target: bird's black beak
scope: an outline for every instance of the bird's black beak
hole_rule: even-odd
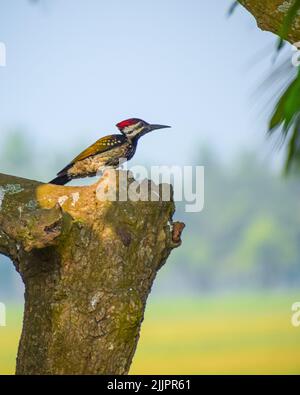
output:
[[[149,126],[149,130],[152,131],[157,129],[170,128],[171,126],[164,125],[154,124],[150,124]]]

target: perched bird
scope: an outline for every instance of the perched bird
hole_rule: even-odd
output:
[[[156,129],[169,128],[170,126],[154,124],[150,124],[138,118],[132,118],[122,121],[116,125],[122,134],[115,134],[106,136],[98,140],[75,158],[64,168],[58,173],[56,178],[49,182],[52,184],[63,185],[72,180],[78,178],[91,177],[96,175],[98,171],[106,167],[111,167],[116,168],[120,165],[120,160],[129,160],[134,156],[139,138],[148,133]]]

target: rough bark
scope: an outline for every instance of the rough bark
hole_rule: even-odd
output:
[[[268,31],[279,34],[281,26],[290,6],[292,5],[294,0],[239,0],[239,3],[243,5],[255,18],[260,29]],[[287,36],[288,37],[284,37],[286,40],[293,44],[300,41],[300,14],[295,19],[293,24]]]
[[[25,307],[22,333],[18,350],[16,374],[124,374],[128,373],[137,344],[147,298],[157,271],[165,262],[171,250],[181,244],[180,235],[184,224],[172,222],[174,207],[173,200],[163,202],[160,196],[158,201],[103,201],[98,194],[99,188],[105,191],[114,180],[111,172],[107,172],[97,184],[84,187],[57,186],[0,174],[0,252],[11,258],[25,285]],[[135,181],[128,175],[128,187]],[[122,172],[116,172],[117,179]]]

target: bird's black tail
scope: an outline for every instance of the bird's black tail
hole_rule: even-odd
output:
[[[60,175],[49,182],[51,184],[60,185],[64,185],[70,181],[71,179],[69,175],[67,174],[62,174],[64,175]]]

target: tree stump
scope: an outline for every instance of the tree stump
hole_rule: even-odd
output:
[[[127,189],[136,181],[128,173],[121,171],[106,171],[98,183],[90,186],[79,187],[51,185],[7,175],[0,174],[0,252],[11,258],[25,285],[25,305],[22,334],[19,345],[16,374],[127,374],[136,348],[147,299],[157,272],[165,262],[172,249],[180,245],[180,237],[184,224],[171,222],[175,208],[172,195],[170,201],[163,201],[159,191],[158,201],[111,201],[98,199],[99,190],[105,191],[115,179],[125,175],[128,182]]]

